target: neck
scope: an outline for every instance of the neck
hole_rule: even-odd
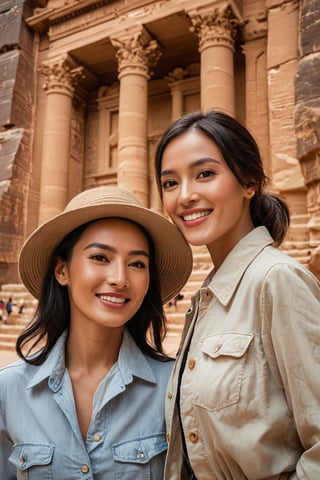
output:
[[[87,372],[101,370],[109,370],[113,364],[117,361],[122,340],[123,329],[114,328],[109,330],[107,335],[90,335],[90,332],[75,332],[71,329],[66,344],[66,365],[69,370],[83,370]]]

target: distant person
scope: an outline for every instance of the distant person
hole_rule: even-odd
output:
[[[166,329],[163,304],[180,292],[192,271],[192,256],[190,248],[178,229],[162,216],[142,206],[134,196],[123,190],[113,187],[98,187],[81,193],[72,199],[64,211],[41,226],[29,237],[22,248],[19,259],[19,270],[22,281],[31,294],[39,300],[34,320],[18,338],[16,348],[21,360],[0,370],[0,480],[27,479],[77,480],[81,479],[162,480],[165,455],[167,447],[164,419],[165,390],[173,362],[163,353],[162,340]]]
[[[7,314],[6,319],[6,323],[10,322],[9,321],[10,316],[12,312],[13,306],[12,298],[10,297],[7,302],[6,305],[6,310]]]
[[[5,307],[5,303],[3,299],[0,299],[0,320],[3,320],[5,315],[6,308]]]

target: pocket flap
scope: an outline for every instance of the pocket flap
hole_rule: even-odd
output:
[[[164,433],[162,434],[158,434],[137,438],[112,445],[112,448],[114,459],[119,462],[126,462],[145,464],[153,457],[163,452],[167,449],[167,441]]]
[[[213,358],[216,358],[220,356],[230,356],[239,358],[244,355],[250,344],[253,338],[253,334],[239,333],[235,333],[225,333],[211,336],[205,339],[202,346],[202,352]]]
[[[50,445],[39,444],[29,443],[14,444],[12,452],[9,459],[19,470],[23,471],[35,466],[47,465],[51,463],[53,455],[54,450],[54,446]]]

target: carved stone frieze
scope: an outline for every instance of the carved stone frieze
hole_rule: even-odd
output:
[[[200,63],[195,63],[190,65],[185,68],[177,67],[175,68],[164,77],[169,83],[170,84],[174,82],[201,75],[200,74]]]

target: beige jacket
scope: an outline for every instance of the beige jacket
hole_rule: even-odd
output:
[[[187,315],[183,344],[168,386],[166,404],[167,436],[169,443],[164,480],[188,479],[182,472],[182,447],[176,396],[183,357],[187,355],[181,382],[181,415],[189,459],[198,480],[320,479],[320,284],[313,275],[300,264],[272,246],[272,239],[265,227],[257,227],[239,242],[210,281],[193,297],[193,307]],[[186,346],[192,336],[189,352]]]

